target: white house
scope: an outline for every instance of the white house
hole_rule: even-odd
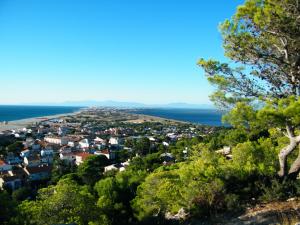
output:
[[[119,142],[118,138],[115,137],[111,137],[109,140],[109,144],[112,145],[118,145],[119,143]]]
[[[92,156],[92,154],[85,152],[78,152],[80,153],[76,153],[75,156],[75,164],[78,166],[84,162],[88,157]]]
[[[112,170],[123,171],[125,170],[125,167],[121,164],[114,164],[104,167],[104,172],[107,172]]]
[[[23,142],[24,147],[26,148],[30,148],[34,143],[34,139],[32,137],[28,137],[27,136],[26,141]]]
[[[60,127],[59,126],[57,133],[59,134],[57,135],[63,136],[67,134],[69,130],[69,128],[64,126]]]
[[[94,142],[100,144],[101,143],[102,144],[106,144],[106,140],[102,139],[103,138],[96,137],[94,140]]]
[[[40,153],[42,157],[47,156],[53,156],[54,152],[52,149],[43,149],[43,151],[42,149]]]
[[[45,134],[49,132],[50,130],[48,127],[40,126],[38,129],[37,133],[40,134]]]
[[[73,140],[69,140],[67,144],[67,145],[71,147],[74,147],[79,143]]]
[[[157,140],[156,139],[152,137],[149,137],[148,139],[153,142]]]
[[[231,149],[232,148],[228,146],[224,146],[223,149],[218,150],[215,152],[224,156],[228,159],[232,159]]]
[[[61,152],[60,155],[60,159],[68,162],[69,163],[74,163],[76,159],[75,155],[73,153],[69,152]]]
[[[174,141],[175,140],[177,139],[177,135],[173,133],[168,133],[166,136],[170,138],[170,139]]]
[[[52,149],[44,149],[40,152],[41,156],[41,162],[44,163],[48,164],[52,164],[53,160],[53,155],[54,153]]]
[[[21,151],[20,156],[24,158],[25,157],[29,156],[30,154],[30,150],[26,149],[28,150],[25,150]]]
[[[68,139],[65,137],[49,136],[48,136],[44,138],[45,141],[49,143],[60,145],[67,145],[68,143]]]
[[[113,160],[114,158],[115,160],[115,153],[107,149],[100,151],[95,151],[94,154],[97,155],[103,155],[107,157],[107,159]]]
[[[64,146],[60,148],[59,151],[61,153],[71,153],[72,152],[72,148],[68,146]]]
[[[81,153],[76,153],[75,156],[75,164],[78,165],[82,164],[86,159],[92,155],[92,154],[84,152],[79,152]]]
[[[82,148],[89,148],[89,143],[88,139],[84,139],[79,142],[79,146]]]
[[[13,135],[17,138],[23,138],[21,139],[25,138],[25,134],[21,132],[20,133],[16,133]]]
[[[165,142],[162,142],[163,145],[167,147],[169,146],[169,143],[168,143],[164,141]]]

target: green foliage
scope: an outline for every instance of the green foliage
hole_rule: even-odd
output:
[[[134,143],[133,150],[140,155],[145,155],[151,153],[151,145],[150,140],[146,137],[144,137],[138,140]]]
[[[98,195],[97,205],[102,216],[102,220],[107,222],[102,224],[131,224],[135,220],[130,206],[130,201],[135,197],[136,193],[137,186],[145,179],[146,173],[141,171],[136,171],[128,170],[118,174],[114,177],[109,177],[101,180],[97,182],[94,188]]]
[[[7,152],[11,152],[15,154],[20,154],[20,153],[23,149],[24,147],[22,142],[20,141],[18,141],[14,143],[7,146]]]
[[[300,98],[299,98],[295,96],[290,96],[287,98],[285,98],[277,100],[267,101],[265,107],[258,111],[257,115],[261,122],[263,124],[269,127],[274,127],[285,128],[286,124],[292,125],[299,126],[300,122]]]
[[[261,187],[263,193],[259,200],[261,200],[265,202],[280,201],[285,200],[291,197],[298,196],[300,195],[300,183],[297,179],[296,181],[292,180],[285,179],[283,180],[274,179],[269,182],[270,183],[265,184],[262,184]]]
[[[271,176],[275,174],[276,170],[278,167],[278,160],[274,156],[277,152],[270,140],[271,139],[262,139],[257,143],[248,141],[243,143],[238,144],[233,150],[233,155],[232,164],[234,168],[240,168],[240,170],[237,170],[237,173],[242,173],[251,174],[256,173],[262,175],[267,175]]]
[[[276,155],[276,149],[270,138],[261,139],[254,142],[246,141],[235,146],[232,152],[233,160],[227,160],[222,156],[217,154],[213,151],[208,150],[209,145],[201,144],[194,147],[194,154],[189,162],[178,164],[170,170],[164,170],[163,167],[156,170],[147,177],[144,183],[139,186],[137,196],[132,203],[135,210],[137,218],[144,220],[152,217],[165,215],[167,213],[175,214],[182,209],[193,217],[199,217],[203,218],[219,212],[228,211],[235,211],[238,209],[234,206],[245,204],[242,202],[249,202],[253,196],[258,196],[262,193],[262,189],[257,187],[264,182],[264,177],[273,176],[278,166],[277,159],[274,159],[274,151]]]
[[[56,186],[50,186],[46,188],[39,190],[38,195],[36,201],[23,201],[21,205],[19,206],[21,214],[20,217],[24,222],[24,224],[48,225],[66,223],[76,223],[80,225],[88,224],[88,222],[96,220],[97,216],[97,210],[94,197],[90,194],[86,186],[80,186],[73,181],[65,179],[63,179],[58,182]]]
[[[133,158],[130,164],[130,168],[133,170],[142,170],[151,172],[160,166],[161,166],[163,161],[162,160],[160,157],[160,153],[151,153],[153,154],[149,154],[143,157],[137,157]]]
[[[172,153],[172,154],[175,158],[177,163],[178,162],[185,161],[187,157],[191,154],[192,148],[193,146],[199,144],[202,140],[203,142],[203,138],[199,136],[200,137],[194,137],[190,139],[191,138],[185,138],[178,140],[175,144],[171,144],[168,148],[161,151],[160,151],[161,153],[168,152]],[[182,153],[185,149],[187,152],[187,154]]]
[[[12,218],[12,217],[16,215],[16,209],[15,202],[14,202],[6,191],[1,191],[0,189],[0,223],[4,225],[9,224]]]
[[[136,214],[137,218],[141,220],[146,218],[150,216],[157,216],[161,213],[164,213],[168,211],[177,212],[180,208],[184,206],[184,202],[180,193],[181,186],[180,177],[175,173],[169,171],[167,172],[159,172],[153,173],[147,177],[145,182],[138,188],[137,198],[133,202],[133,206],[136,210]]]
[[[116,158],[116,162],[120,162],[119,163],[127,161],[127,158],[128,160],[131,156],[131,153],[127,150],[117,150],[119,151],[115,151]]]
[[[58,159],[54,161],[53,168],[51,174],[51,183],[55,184],[56,183],[58,182],[60,178],[67,174],[76,172],[76,165],[70,163],[59,159]]]
[[[108,165],[109,163],[108,159],[103,155],[94,155],[89,157],[82,163],[82,164],[78,166],[77,173],[84,183],[89,185],[92,186],[103,176],[104,168],[104,167]]]
[[[16,201],[17,202],[23,201],[31,197],[32,193],[32,190],[28,187],[22,187],[12,192],[12,199]]]
[[[206,150],[202,150],[201,158],[194,160],[189,163],[183,163],[177,169],[176,167],[172,170],[162,171],[164,170],[158,170],[148,176],[143,184],[139,186],[137,196],[133,202],[133,206],[136,211],[136,216],[141,220],[146,219],[150,217],[162,215],[166,213],[176,214],[181,209],[200,216],[205,214],[212,209],[217,210],[223,207],[223,203],[219,202],[221,196],[223,196],[223,182],[217,176],[221,172],[217,166],[218,163],[223,160],[213,153]]]
[[[229,123],[234,127],[238,129],[245,129],[250,130],[254,125],[256,121],[256,111],[249,105],[244,102],[238,102],[235,106],[228,114],[223,117],[223,121]]]
[[[299,96],[300,92],[299,85],[300,80],[299,71],[299,39],[300,35],[299,8],[296,0],[246,0],[244,4],[238,7],[236,14],[229,20],[227,20],[221,25],[221,29],[225,51],[225,55],[235,62],[239,63],[239,67],[233,68],[227,63],[223,63],[213,60],[199,60],[198,65],[202,67],[208,76],[208,80],[213,84],[217,86],[217,90],[211,97],[217,104],[222,105],[235,104],[236,102],[285,98],[291,95],[295,95]]]
[[[299,143],[300,137],[295,138],[295,131],[300,128],[300,53],[300,19],[299,2],[294,0],[246,0],[244,4],[238,7],[237,11],[230,20],[226,20],[221,26],[225,55],[236,63],[221,63],[213,59],[208,60],[200,59],[198,63],[204,70],[210,82],[217,87],[211,98],[218,106],[233,108],[224,119],[232,124],[236,129],[254,132],[253,137],[258,139],[260,134],[254,131],[271,128],[285,129],[290,141],[281,151],[279,157],[280,166],[278,175],[282,177],[287,175],[295,177],[300,169],[300,155],[288,169],[286,161]]]
[[[238,143],[242,143],[248,140],[254,139],[253,138],[252,133],[247,131],[243,129],[231,129],[229,130],[223,130],[215,133],[210,137],[205,140],[207,142],[209,150],[215,150],[223,148],[223,146],[230,146],[232,147],[238,144]]]

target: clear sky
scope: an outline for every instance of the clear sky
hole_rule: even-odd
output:
[[[82,100],[104,100],[133,101],[145,103],[167,103],[171,102],[208,103],[208,96],[213,89],[207,82],[201,69],[197,67],[196,62],[200,57],[224,60],[221,37],[218,31],[219,23],[233,15],[238,4],[242,4],[243,0],[25,0],[0,0],[0,104],[12,104],[46,102],[58,102]]]

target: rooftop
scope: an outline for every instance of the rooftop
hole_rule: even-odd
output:
[[[29,174],[39,173],[44,172],[51,172],[52,168],[51,166],[43,165],[43,166],[27,167],[23,169]]]
[[[3,166],[7,164],[2,160],[0,158],[0,166]]]

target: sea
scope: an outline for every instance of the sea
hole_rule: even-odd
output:
[[[69,113],[73,113],[81,109],[83,107],[78,107],[56,106],[23,106],[17,105],[19,106],[13,105],[0,105],[0,122],[7,121],[11,121],[25,119],[37,117],[51,116],[53,115]]]
[[[141,109],[137,109],[130,111],[137,114],[141,114],[171,119],[183,121],[193,123],[205,125],[216,126],[227,126],[222,123],[222,119],[223,113],[215,109],[187,109],[179,108],[181,109],[169,108],[145,108]]]
[[[133,113],[160,117],[170,119],[178,120],[187,122],[200,124],[214,126],[220,126],[225,125],[221,123],[222,114],[220,111],[213,109],[186,109],[164,108],[144,108],[140,109],[134,109],[129,111]],[[39,117],[43,117],[55,115],[59,114],[72,113],[82,109],[82,107],[60,106],[36,106],[4,105],[0,105],[0,122],[7,121],[11,121],[30,118]]]

